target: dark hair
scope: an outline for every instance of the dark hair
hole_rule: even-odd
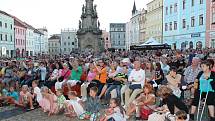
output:
[[[61,63],[59,62],[55,63],[58,64],[59,68],[59,69],[63,69],[63,67]]]
[[[94,91],[96,94],[98,92],[98,88],[94,86],[95,87],[91,87],[90,90]]]
[[[156,67],[157,66],[156,70],[160,70],[161,68],[161,64],[160,63],[156,63]]]
[[[110,101],[114,101],[114,102],[116,105],[117,106],[120,108],[120,113],[124,115],[125,109],[121,106],[121,102],[120,99],[116,98],[111,98]]]
[[[176,117],[178,117],[178,119],[186,120],[187,118],[187,113],[185,111],[181,110],[177,112],[176,113]]]
[[[201,65],[203,64],[209,67],[210,70],[211,68],[212,63],[208,60],[206,60],[202,62]]]
[[[215,60],[211,59],[206,60],[210,62],[208,63],[211,63],[211,68],[215,67],[214,66],[214,61]]]
[[[170,66],[170,71],[178,72],[177,71],[177,67],[173,66],[171,68]]]

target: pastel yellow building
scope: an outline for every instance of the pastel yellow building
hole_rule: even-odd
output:
[[[162,35],[163,28],[162,30],[163,22],[163,0],[154,0],[147,4],[146,24],[146,33],[145,40],[146,42],[149,38],[153,37],[156,40],[161,43],[163,42]]]

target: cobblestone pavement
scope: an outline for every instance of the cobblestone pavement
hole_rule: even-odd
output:
[[[0,121],[80,121],[79,119],[75,118],[71,118],[67,117],[62,114],[58,115],[53,115],[49,117],[47,113],[44,113],[40,110],[42,109],[36,109],[28,112],[24,112],[18,115],[12,117],[1,119],[1,115],[0,117]],[[13,107],[9,106],[11,107],[7,107],[1,108],[0,106],[0,113],[9,110],[15,109],[15,107]],[[130,121],[136,121],[131,119],[130,119]],[[87,121],[85,120],[80,120],[83,121]]]
[[[64,114],[59,115],[55,115],[48,117],[48,114],[47,113],[43,113],[40,109],[35,109],[35,110],[23,113],[19,115],[13,117],[9,117],[11,118],[0,120],[3,121],[79,121],[79,120],[74,118],[74,119],[69,118],[63,115]]]

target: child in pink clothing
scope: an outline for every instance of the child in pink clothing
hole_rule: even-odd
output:
[[[43,97],[40,101],[39,104],[43,110],[45,112],[49,112],[48,115],[49,116],[51,116],[53,114],[57,114],[58,112],[57,98],[55,94],[53,93],[45,86],[46,87],[42,87],[41,89],[41,92]]]
[[[28,104],[30,106],[30,110],[33,110],[34,109],[33,105],[33,101],[32,100],[33,96],[31,94],[28,90],[28,86],[27,85],[23,85],[22,88],[21,92],[20,93],[19,106],[27,107]]]

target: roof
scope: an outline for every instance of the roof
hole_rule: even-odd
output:
[[[57,34],[53,35],[47,40],[56,39],[60,39],[61,38],[60,35],[55,35]]]
[[[22,28],[27,28],[27,27],[24,22],[17,18],[18,17],[13,16],[14,20],[14,24],[17,26],[24,27]]]
[[[1,15],[2,14],[13,18],[13,16],[5,12],[0,10]]]
[[[34,30],[36,29],[34,27],[30,25],[25,22],[24,23],[27,27],[28,28]]]
[[[37,34],[45,35],[39,31],[40,30],[34,29],[34,33],[39,33]]]

